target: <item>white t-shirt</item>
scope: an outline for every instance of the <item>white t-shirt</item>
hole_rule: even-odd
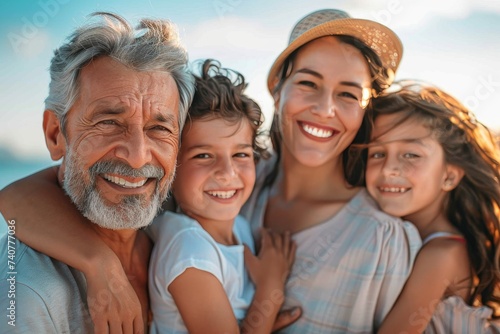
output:
[[[208,272],[214,275],[222,284],[238,321],[244,318],[254,294],[254,287],[244,267],[243,244],[247,244],[254,254],[255,252],[253,240],[249,224],[243,217],[239,216],[235,219],[233,230],[239,245],[227,246],[217,243],[201,226],[198,222],[184,215],[171,212],[164,212],[161,216],[157,217],[148,229],[148,233],[155,243],[150,261],[149,272],[149,290],[151,306],[153,314],[153,320],[150,333],[188,333],[177,307],[168,289],[173,280],[189,268],[194,268]]]

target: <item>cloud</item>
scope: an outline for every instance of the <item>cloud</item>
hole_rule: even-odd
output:
[[[463,19],[475,12],[483,12],[496,13],[500,14],[500,1],[480,0],[475,1],[471,0],[421,0],[417,1],[395,0],[378,0],[370,1],[360,0],[351,4],[353,7],[353,16],[357,16],[374,20],[389,26],[394,29],[407,28],[419,29],[429,21],[438,18]]]
[[[277,47],[276,42],[281,40],[284,48],[286,41],[284,37],[288,34],[288,27],[273,27],[265,26],[257,21],[234,16],[229,16],[218,19],[214,19],[203,21],[195,26],[186,26],[184,30],[185,35],[182,38],[190,53],[193,54],[198,52],[209,53],[207,52],[221,53],[221,50],[229,50],[236,53],[257,54],[263,54],[275,51]]]

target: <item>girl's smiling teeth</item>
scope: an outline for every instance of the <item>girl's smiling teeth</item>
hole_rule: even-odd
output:
[[[223,199],[228,199],[234,196],[236,192],[236,190],[231,190],[229,191],[207,191],[207,193],[211,196]]]
[[[146,183],[148,179],[146,177],[142,180],[135,182],[130,182],[124,179],[114,175],[104,174],[101,176],[106,180],[117,185],[121,186],[125,188],[138,188],[142,186]]]
[[[333,134],[333,130],[315,127],[309,124],[301,123],[300,123],[304,131],[311,135],[315,137],[322,138],[327,138],[332,136]]]
[[[409,190],[411,188],[393,187],[380,187],[379,190],[383,192],[399,193],[403,193]]]

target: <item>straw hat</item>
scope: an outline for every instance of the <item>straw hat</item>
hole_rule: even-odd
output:
[[[269,91],[271,92],[278,80],[278,76],[284,62],[290,54],[305,44],[317,38],[332,35],[347,35],[357,38],[373,50],[380,58],[384,66],[390,72],[395,73],[402,57],[403,47],[401,42],[397,35],[391,30],[382,24],[368,20],[351,18],[346,12],[335,9],[322,9],[309,14],[303,18],[296,24],[291,33],[288,46],[285,49],[278,57],[272,66],[269,73],[267,82]]]

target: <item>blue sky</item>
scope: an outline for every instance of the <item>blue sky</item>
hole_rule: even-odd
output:
[[[345,10],[355,17],[370,19],[386,24],[400,36],[405,48],[402,62],[397,75],[398,79],[414,78],[432,82],[457,97],[474,111],[480,121],[493,128],[500,130],[500,1],[474,0],[348,0],[310,1],[288,0],[192,0],[188,1],[152,0],[147,1],[111,0],[105,1],[49,0],[1,1],[0,8],[0,146],[6,147],[21,157],[49,158],[45,145],[41,126],[44,100],[48,90],[49,77],[47,69],[53,52],[78,25],[84,23],[87,15],[95,11],[113,11],[136,24],[141,17],[167,18],[178,25],[180,35],[190,54],[190,59],[214,58],[220,60],[224,66],[239,70],[250,83],[247,93],[260,103],[268,118],[272,111],[272,102],[265,86],[267,72],[275,58],[285,46],[292,26],[305,14],[321,8],[337,8]]]

